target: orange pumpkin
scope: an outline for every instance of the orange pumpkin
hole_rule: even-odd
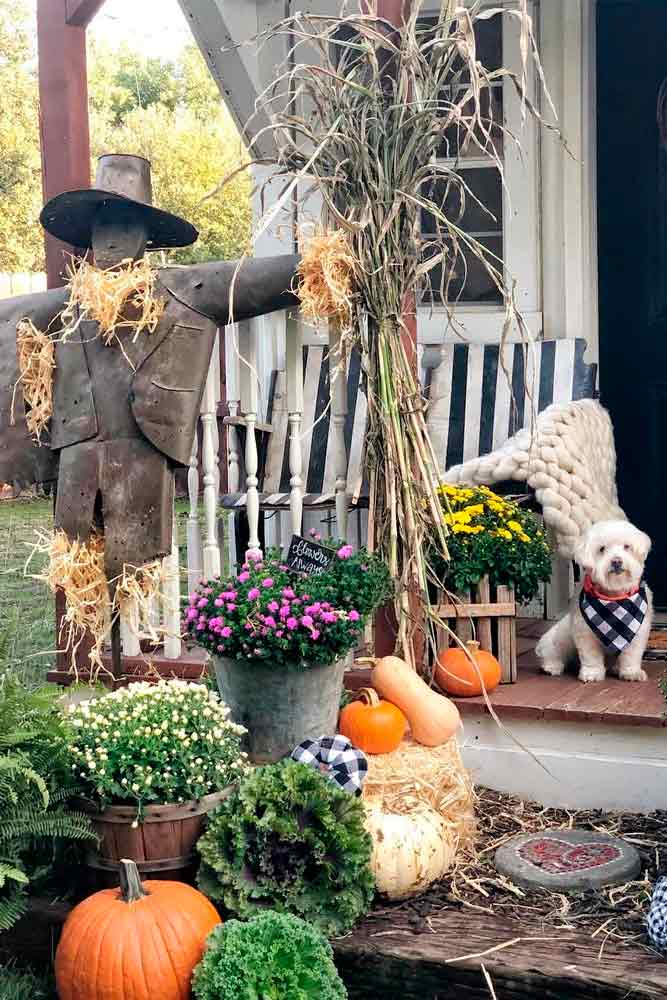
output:
[[[501,665],[491,653],[480,649],[479,643],[471,641],[466,644],[466,650],[454,646],[439,653],[435,669],[435,679],[439,686],[449,694],[461,697],[480,696],[485,689],[488,694],[499,685],[502,674]]]
[[[120,889],[110,889],[97,892],[75,907],[66,921],[56,955],[55,970],[59,1000],[147,1000],[158,997],[162,1000],[188,1000],[192,973],[202,956],[207,935],[220,921],[218,913],[204,895],[186,884],[169,881],[148,881],[142,884],[134,861],[124,860],[120,862]]]
[[[341,711],[339,719],[339,731],[349,739],[354,746],[369,754],[381,754],[393,751],[400,745],[408,725],[406,717],[400,709],[389,701],[381,700],[376,691],[370,688],[362,688],[358,693],[358,699],[350,703]]]

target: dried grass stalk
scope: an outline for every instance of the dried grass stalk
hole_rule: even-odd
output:
[[[157,273],[146,258],[135,260],[127,259],[119,266],[101,271],[84,259],[69,266],[68,271],[70,298],[62,314],[62,339],[66,340],[78,327],[81,319],[94,320],[99,324],[100,334],[107,345],[113,341],[118,326],[132,330],[134,341],[141,332],[154,333],[165,308],[165,300],[156,296],[155,285]]]
[[[53,372],[55,368],[55,342],[49,334],[38,330],[30,319],[24,318],[17,325],[17,357],[20,376],[16,384],[12,401],[11,419],[14,424],[14,406],[17,386],[21,386],[24,400],[29,408],[26,413],[26,421],[29,432],[38,444],[41,442],[41,434],[46,430],[53,412]]]
[[[89,656],[91,679],[104,669],[102,655],[114,621],[120,613],[132,620],[130,602],[135,610],[134,620],[141,624],[150,622],[150,605],[160,588],[162,566],[158,561],[139,568],[125,566],[122,575],[111,582],[106,577],[104,557],[104,537],[101,533],[92,534],[88,541],[70,540],[64,531],[60,530],[53,533],[38,532],[38,539],[33,551],[47,557],[45,569],[34,577],[45,583],[54,594],[60,589],[64,594],[66,606],[59,633],[59,648],[70,656],[71,668],[76,674],[76,654],[83,640],[90,634],[93,641]],[[152,633],[157,632],[151,624]]]
[[[302,255],[297,274],[297,290],[304,318],[316,324],[326,320],[335,320],[343,331],[349,326],[351,321],[358,263],[353,254],[345,234],[339,229],[332,232],[320,231],[302,241]]]
[[[369,805],[379,803],[384,811],[405,815],[415,813],[427,806],[433,809],[443,820],[454,845],[455,852],[467,852],[472,849],[476,830],[474,802],[475,796],[472,781],[463,764],[456,740],[452,738],[446,743],[436,748],[426,747],[410,740],[405,740],[397,750],[386,754],[368,756],[368,770],[363,789],[363,799]]]

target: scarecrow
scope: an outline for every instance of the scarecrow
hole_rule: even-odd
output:
[[[153,269],[144,257],[144,252],[192,245],[199,234],[189,222],[152,205],[150,163],[134,155],[106,155],[99,159],[95,188],[62,193],[47,203],[39,218],[46,231],[71,246],[92,251],[94,265],[85,260],[72,268],[68,287],[6,300],[0,304],[0,481],[28,484],[57,479],[55,531],[75,546],[103,537],[103,567],[111,588],[128,566],[141,567],[171,551],[174,469],[189,463],[198,414],[217,329],[229,323],[286,308],[297,301],[290,290],[298,259],[290,255],[237,262],[215,262]],[[120,663],[119,641],[114,635],[114,674]]]

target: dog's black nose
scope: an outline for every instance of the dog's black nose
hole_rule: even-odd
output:
[[[610,568],[613,573],[620,573],[624,570],[622,559],[616,558],[610,562]]]

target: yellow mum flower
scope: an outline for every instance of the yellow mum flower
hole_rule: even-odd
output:
[[[517,521],[513,520],[509,520],[507,523],[508,528],[518,534],[523,534],[523,527]]]
[[[483,514],[484,508],[483,504],[477,504],[473,505],[470,505],[465,508],[465,512],[467,512],[471,517],[479,514]]]

